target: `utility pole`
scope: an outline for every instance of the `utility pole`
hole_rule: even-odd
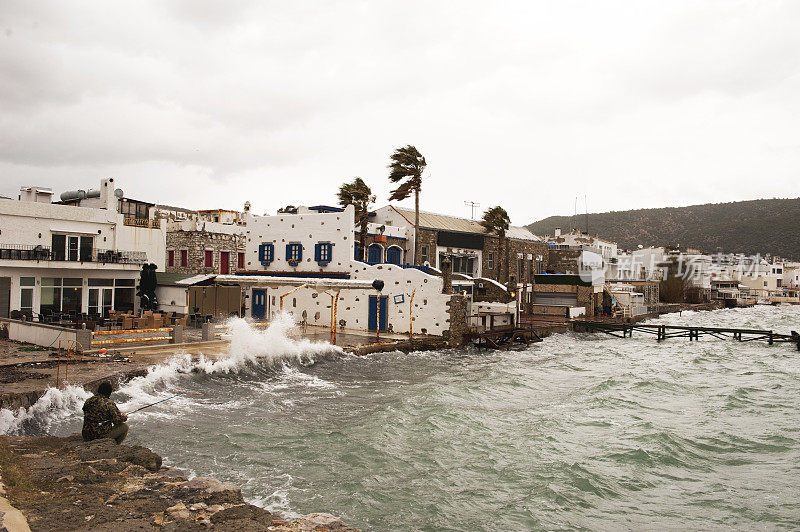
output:
[[[469,207],[470,207],[471,211],[471,219],[475,220],[474,219],[474,212],[475,208],[480,207],[480,204],[472,201],[464,201],[464,204]]]

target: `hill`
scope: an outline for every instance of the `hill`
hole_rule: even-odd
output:
[[[724,252],[741,252],[749,255],[769,253],[787,258],[800,259],[800,198],[788,199],[766,199],[671,208],[645,209],[589,214],[589,232],[617,242],[621,248],[634,249],[640,244],[644,246],[680,245],[682,249],[695,248],[707,253]],[[526,226],[536,235],[552,235],[558,226],[567,232],[572,222],[585,231],[585,214],[574,218],[569,216],[552,216]]]

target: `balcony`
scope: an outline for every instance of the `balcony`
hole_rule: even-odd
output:
[[[153,219],[130,217],[125,217],[123,220],[123,224],[127,226],[137,227],[141,228],[145,228],[160,229],[160,218]]]
[[[77,254],[54,253],[49,247],[41,246],[9,244],[0,244],[0,260],[45,261],[93,263],[108,264],[147,264],[147,253],[140,251],[125,251],[93,248],[90,254],[83,250],[77,250]]]

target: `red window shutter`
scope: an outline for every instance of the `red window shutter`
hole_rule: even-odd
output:
[[[212,251],[205,251],[205,267],[212,267],[213,265],[213,258]]]
[[[174,250],[169,250],[168,253],[168,266],[173,267],[174,265]]]
[[[244,269],[245,265],[245,254],[243,253],[238,253],[238,257],[237,268],[240,269]]]
[[[186,250],[181,250],[181,265],[182,267],[186,267],[188,263],[188,251]]]

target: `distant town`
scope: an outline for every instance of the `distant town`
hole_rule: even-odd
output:
[[[535,235],[524,227],[511,225],[502,207],[490,208],[477,220],[387,204],[376,208],[371,190],[359,177],[344,185],[328,205],[286,206],[273,215],[254,214],[248,201],[240,211],[221,209],[194,210],[127,197],[121,184],[108,177],[89,187],[55,194],[49,187],[21,186],[18,198],[0,199],[0,318],[94,330],[106,329],[139,330],[163,327],[193,327],[232,316],[267,322],[283,311],[291,313],[300,324],[332,330],[442,337],[458,345],[467,331],[484,331],[513,323],[557,322],[581,317],[596,319],[635,319],[654,315],[678,305],[744,306],[800,302],[800,263],[769,257],[706,253],[702,250],[658,247],[624,250],[601,236],[566,227],[548,235]],[[425,160],[416,153],[396,165],[401,170],[393,199],[398,200],[415,195],[415,173],[420,176]],[[23,339],[46,344],[52,335],[45,334],[37,340]],[[100,346],[102,340],[83,339]]]

